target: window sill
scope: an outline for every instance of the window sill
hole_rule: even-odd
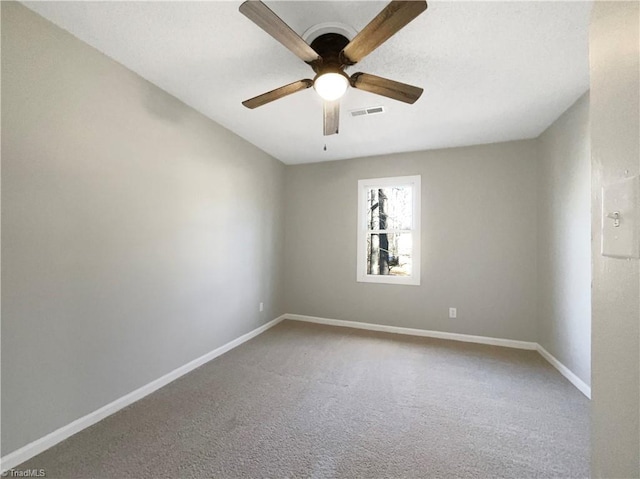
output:
[[[359,275],[357,278],[357,282],[366,283],[390,284],[393,285],[401,285],[420,286],[420,279],[412,277],[398,277],[390,276],[368,275]]]

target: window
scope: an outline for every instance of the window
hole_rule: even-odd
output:
[[[357,281],[395,284],[420,285],[420,208],[421,176],[398,177],[363,180],[358,181],[358,210]]]

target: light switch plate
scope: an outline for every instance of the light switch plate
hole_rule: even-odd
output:
[[[638,203],[639,197],[639,176],[621,180],[604,187],[602,191],[602,255],[617,258],[638,258],[640,254],[640,240],[638,236],[639,218]]]

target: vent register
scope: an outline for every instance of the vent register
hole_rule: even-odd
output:
[[[377,106],[375,107],[371,107],[360,109],[355,110],[351,110],[350,113],[352,117],[358,117],[362,116],[379,114],[384,113],[384,107],[382,106]]]

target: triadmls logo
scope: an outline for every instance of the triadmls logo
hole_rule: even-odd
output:
[[[41,478],[46,477],[46,473],[45,469],[10,469],[2,472],[2,477],[19,478]]]

